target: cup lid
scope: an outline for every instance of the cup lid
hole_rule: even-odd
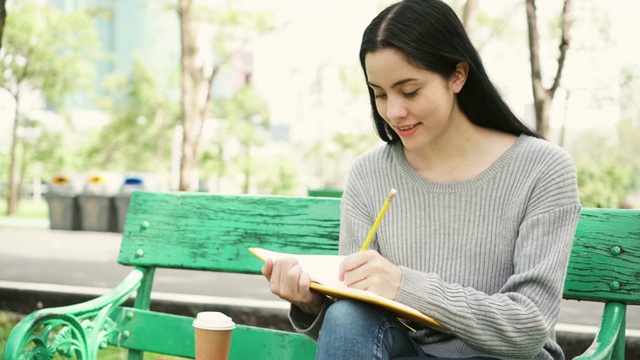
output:
[[[193,322],[193,326],[200,329],[211,330],[229,330],[235,328],[235,324],[230,317],[220,312],[199,312],[196,318]]]

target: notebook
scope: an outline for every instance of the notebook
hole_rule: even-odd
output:
[[[393,312],[400,318],[414,322],[431,326],[441,329],[446,329],[439,322],[432,318],[413,308],[395,301],[388,299],[366,290],[356,289],[347,287],[344,283],[339,280],[339,265],[345,256],[329,255],[305,255],[293,254],[271,251],[265,249],[252,247],[248,250],[261,260],[287,258],[291,257],[296,258],[303,271],[309,274],[311,281],[310,287],[314,290],[334,298],[339,299],[351,298],[377,305]]]

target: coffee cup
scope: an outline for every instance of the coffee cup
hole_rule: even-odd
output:
[[[230,317],[220,312],[200,312],[192,323],[195,330],[195,360],[228,360],[232,334],[235,324]]]

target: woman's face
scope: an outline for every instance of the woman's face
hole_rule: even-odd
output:
[[[457,69],[451,79],[446,79],[437,73],[418,68],[406,61],[399,51],[392,49],[383,49],[372,53],[368,53],[365,58],[365,62],[368,84],[373,90],[378,113],[399,136],[405,148],[409,151],[418,151],[437,144],[438,140],[444,140],[461,113],[458,108],[455,95],[461,89],[464,82],[466,73],[459,74]]]

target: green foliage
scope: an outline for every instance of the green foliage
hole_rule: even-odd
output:
[[[5,311],[0,311],[0,350],[4,349],[6,343],[6,339],[7,339],[12,328],[16,325],[20,318],[17,314]]]
[[[224,6],[213,7],[205,2],[198,4],[194,7],[194,18],[196,22],[203,24],[208,24],[213,25],[214,33],[212,41],[215,55],[224,62],[239,51],[249,41],[257,36],[273,32],[277,27],[274,20],[275,16],[273,10],[268,10],[257,12],[243,9],[236,7],[229,3]]]
[[[211,165],[205,165],[209,170],[217,171],[218,177],[226,175],[232,170],[227,168],[225,162],[235,163],[235,169],[245,175],[245,183],[243,187],[243,192],[247,192],[252,182],[252,175],[264,171],[264,165],[258,163],[252,154],[252,149],[259,148],[266,143],[265,133],[270,127],[270,115],[268,107],[264,100],[250,83],[236,92],[231,99],[221,99],[214,102],[212,111],[219,120],[215,130],[213,139],[205,148],[203,156]],[[240,152],[229,157],[224,152],[224,147],[235,140],[240,146]]]
[[[338,147],[338,149],[335,156],[343,158],[346,156],[351,159],[356,160],[354,159],[376,145],[379,140],[372,132],[365,132],[367,133],[353,134],[349,134],[339,133],[335,134],[332,140]]]
[[[352,66],[350,67],[344,66],[340,68],[340,77],[341,83],[348,93],[352,96],[352,100],[357,98],[360,96],[367,96],[367,92],[366,89],[364,76],[360,67],[358,66]]]
[[[256,186],[259,193],[277,195],[292,195],[298,186],[298,173],[294,164],[288,156],[281,155],[260,163],[260,172],[256,177]]]
[[[93,73],[93,60],[97,54],[97,35],[90,16],[86,13],[81,11],[65,13],[46,6],[38,6],[23,2],[18,2],[10,9],[6,24],[0,61],[0,82],[16,97],[20,92],[22,85],[28,84],[31,88],[41,90],[51,104],[60,104],[63,96],[74,90],[91,85]]]
[[[79,167],[85,170],[95,168],[108,169],[112,171],[155,171],[166,170],[169,164],[172,130],[177,122],[177,105],[163,92],[154,75],[137,55],[130,77],[126,78],[119,74],[112,74],[105,82],[105,90],[107,95],[96,100],[99,107],[109,114],[111,121],[91,138],[81,152],[82,163]]]
[[[622,68],[620,72],[620,106],[624,113],[631,114],[631,117],[640,117],[640,104],[637,100],[637,95],[640,90],[640,66],[636,64],[628,64]]]
[[[3,48],[0,52],[0,86],[6,89],[15,99],[17,109],[21,109],[20,100],[24,91],[40,91],[51,105],[60,105],[64,96],[73,91],[91,84],[94,56],[97,52],[97,35],[90,16],[80,11],[64,13],[47,6],[40,6],[25,1],[19,2],[9,9],[4,30]],[[16,111],[10,149],[11,157],[7,173],[9,179],[18,179],[18,183],[10,182],[12,186],[8,195],[9,203],[7,210],[9,214],[13,212],[18,199],[17,194],[22,186],[17,171],[24,177],[28,171],[27,161],[39,157],[49,164],[56,163],[56,158],[48,153],[36,153],[28,145],[37,144],[39,139],[45,139],[42,131],[34,131],[35,126],[30,125],[30,119]],[[43,147],[60,144],[52,144],[47,138]]]
[[[576,154],[575,158],[578,175],[578,183],[582,205],[586,207],[617,208],[625,206],[625,200],[631,195],[639,190],[637,180],[634,184],[634,175],[637,179],[640,161],[627,151],[632,144],[623,139],[617,144],[613,143],[611,137],[603,135],[595,131],[589,131],[582,135],[572,152]],[[635,134],[635,139],[640,139],[640,132]]]
[[[48,179],[62,169],[72,167],[73,155],[65,144],[65,133],[51,129],[40,121],[25,119],[21,123],[21,131],[23,135],[21,138],[23,164],[30,164],[25,167],[25,171],[20,178],[26,179],[41,178]]]
[[[577,163],[578,171],[578,181],[581,201],[583,206],[587,207],[610,208],[618,208],[622,206],[627,196],[630,189],[630,170],[621,167],[618,163],[599,158],[594,160],[583,158]]]
[[[217,101],[213,104],[215,116],[225,119],[230,122],[244,121],[266,129],[270,126],[269,112],[268,105],[261,96],[250,83],[241,88],[229,99],[222,99]]]
[[[23,316],[22,315],[7,311],[0,311],[0,354],[2,354],[6,345],[6,341],[13,327],[20,321]],[[98,357],[103,360],[126,360],[128,351],[126,349],[109,346],[105,350],[101,350]],[[144,360],[159,360],[163,359],[168,360],[173,359],[178,360],[187,358],[169,356],[151,353],[144,353]],[[57,354],[56,353],[54,359],[59,360],[66,359]]]
[[[621,160],[630,173],[631,181],[631,190],[637,193],[640,193],[640,117],[640,112],[634,117],[627,117],[620,120],[618,124],[618,130],[619,148]]]

